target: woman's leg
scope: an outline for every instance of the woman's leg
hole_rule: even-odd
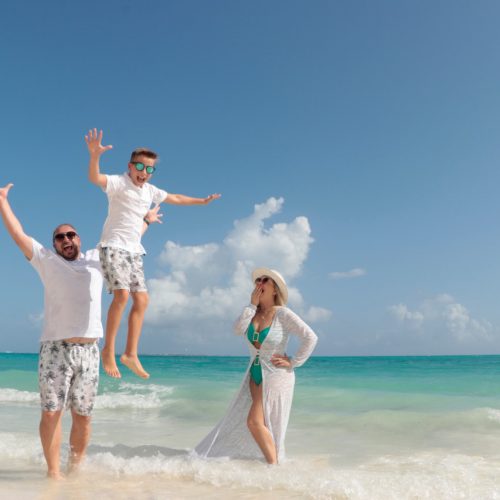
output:
[[[272,436],[265,424],[263,405],[262,388],[262,384],[258,385],[250,378],[250,390],[252,398],[252,404],[248,415],[247,422],[248,427],[251,433],[262,452],[266,460],[270,464],[277,464],[277,456],[276,447]]]

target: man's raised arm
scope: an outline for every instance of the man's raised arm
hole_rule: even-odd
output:
[[[21,250],[28,260],[31,260],[33,256],[33,242],[31,237],[25,234],[22,226],[12,210],[8,200],[8,196],[9,190],[14,186],[11,182],[4,187],[0,189],[0,214],[8,232],[14,241]]]

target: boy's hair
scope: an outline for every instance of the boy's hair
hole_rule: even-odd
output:
[[[131,163],[135,161],[140,156],[144,156],[148,158],[156,160],[158,157],[157,153],[153,151],[146,148],[137,148],[132,152],[130,160]]]

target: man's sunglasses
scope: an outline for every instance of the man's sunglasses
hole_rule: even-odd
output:
[[[54,235],[54,241],[62,242],[65,238],[66,237],[71,241],[76,237],[78,237],[78,234],[76,232],[72,231],[67,231],[69,232],[62,233],[58,233]]]
[[[153,174],[155,171],[156,167],[154,166],[147,166],[140,162],[131,162],[134,164],[135,168],[137,171],[141,171],[146,170],[146,173],[149,174]]]
[[[264,284],[268,282],[271,278],[266,276],[262,276],[264,277],[260,277],[256,278],[255,283],[256,284],[260,284],[260,283]]]

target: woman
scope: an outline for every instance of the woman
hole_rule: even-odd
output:
[[[285,457],[284,440],[292,402],[295,378],[294,368],[302,365],[308,358],[316,345],[317,337],[310,327],[294,313],[285,306],[288,298],[287,285],[281,274],[274,270],[259,267],[251,273],[255,286],[251,296],[251,304],[245,307],[234,328],[236,334],[244,335],[250,350],[250,362],[240,389],[230,406],[225,416],[213,430],[196,446],[195,451],[200,455],[206,457],[259,458],[263,456],[269,464],[276,464]],[[300,345],[294,358],[288,357],[285,352],[290,334],[300,338]]]

